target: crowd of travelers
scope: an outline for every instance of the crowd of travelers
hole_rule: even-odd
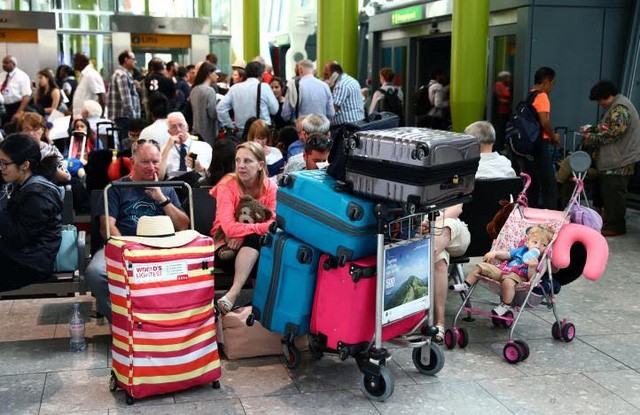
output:
[[[34,85],[13,56],[4,56],[0,78],[2,93],[0,160],[2,183],[0,197],[0,258],[3,264],[0,292],[49,279],[60,242],[62,199],[59,185],[73,191],[75,210],[89,212],[89,191],[103,188],[110,180],[137,181],[181,180],[193,186],[208,187],[217,204],[211,235],[221,227],[226,237],[216,242],[216,265],[226,263],[217,252],[230,249],[236,252],[228,267],[234,275],[232,288],[217,303],[222,313],[230,311],[259,258],[259,236],[268,231],[269,223],[249,224],[237,222],[233,215],[242,197],[248,194],[275,212],[277,181],[281,175],[300,170],[326,168],[334,140],[345,125],[365,120],[368,114],[384,111],[396,113],[405,125],[405,98],[393,68],[379,69],[379,89],[363,91],[360,83],[333,60],[319,69],[310,60],[300,60],[290,81],[276,76],[260,56],[249,62],[235,61],[230,76],[221,72],[215,54],[209,54],[204,61],[185,66],[153,57],[144,72],[138,69],[135,54],[125,50],[117,56],[117,67],[105,81],[86,55],[78,52],[73,58],[73,68],[67,65],[39,71]],[[532,160],[512,154],[505,140],[505,130],[513,104],[510,73],[500,72],[495,88],[498,122],[477,121],[464,131],[478,139],[482,152],[476,179],[512,177],[522,170],[534,179],[528,194],[530,206],[559,209],[557,179],[550,149],[559,139],[552,126],[550,96],[555,80],[555,70],[543,66],[535,73],[531,94],[542,132]],[[627,184],[640,155],[640,120],[634,106],[609,81],[601,81],[592,87],[590,98],[605,108],[600,122],[581,128],[586,148],[591,149],[598,175],[594,193],[595,206],[604,214],[604,236],[624,235]],[[89,213],[100,217],[101,232],[104,238],[108,227],[111,235],[135,236],[137,220],[142,216],[169,215],[176,231],[188,228],[189,219],[184,210],[185,195],[169,187],[134,188],[114,188],[108,200],[109,218],[99,211]],[[470,241],[469,230],[459,218],[462,204],[445,210],[436,242],[434,315],[440,342],[444,335],[444,309],[450,256],[463,255]],[[428,84],[417,89],[412,98],[416,126],[450,130],[449,88],[444,71],[435,71]],[[97,300],[97,312],[111,318],[104,249],[94,253],[85,278]]]

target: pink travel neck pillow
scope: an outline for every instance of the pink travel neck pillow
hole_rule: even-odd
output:
[[[587,226],[571,223],[561,228],[552,246],[552,262],[553,266],[561,269],[569,266],[571,246],[577,242],[582,243],[586,249],[587,255],[586,262],[584,267],[583,274],[587,279],[594,281],[598,280],[604,273],[608,259],[609,250],[607,242],[601,233]]]

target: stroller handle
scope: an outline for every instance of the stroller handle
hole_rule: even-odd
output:
[[[574,176],[572,179],[576,184],[577,188],[575,191],[576,194],[581,194],[582,190],[583,192],[584,185],[583,180],[582,180],[579,178]]]

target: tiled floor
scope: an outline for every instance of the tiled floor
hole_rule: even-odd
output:
[[[286,370],[278,356],[234,361],[223,361],[222,388],[217,391],[205,386],[179,393],[140,400],[132,406],[126,406],[123,391],[109,392],[109,327],[89,318],[93,304],[90,296],[66,299],[0,300],[0,413],[5,414],[260,414],[409,414],[432,413],[489,414],[564,414],[575,413],[640,414],[640,280],[636,273],[640,266],[640,212],[630,211],[629,235],[609,240],[610,258],[605,277],[595,283],[581,278],[563,289],[558,298],[560,314],[569,318],[577,326],[577,338],[571,343],[556,342],[550,337],[553,314],[544,307],[527,312],[517,328],[518,337],[526,339],[532,351],[529,359],[516,365],[507,364],[501,356],[507,332],[493,327],[490,321],[480,318],[472,323],[461,323],[469,330],[471,342],[467,348],[444,352],[446,362],[443,370],[433,378],[419,374],[413,365],[410,349],[395,350],[388,366],[395,382],[394,393],[388,401],[381,403],[368,401],[359,388],[361,376],[353,359],[342,362],[337,357],[326,356],[318,362],[305,352],[301,366],[295,371]],[[88,349],[80,354],[68,353],[68,318],[73,302],[80,302],[87,320]],[[447,311],[452,316],[459,300],[451,295]]]

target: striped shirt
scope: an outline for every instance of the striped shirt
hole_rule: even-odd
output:
[[[131,73],[122,66],[118,66],[115,70],[112,76],[108,94],[108,112],[109,118],[113,120],[119,118],[140,118],[141,110],[139,95],[134,85]]]
[[[361,121],[365,118],[364,109],[359,82],[345,73],[339,76],[333,90],[333,95],[334,105],[338,107],[331,123],[332,126],[339,126],[346,123]]]

